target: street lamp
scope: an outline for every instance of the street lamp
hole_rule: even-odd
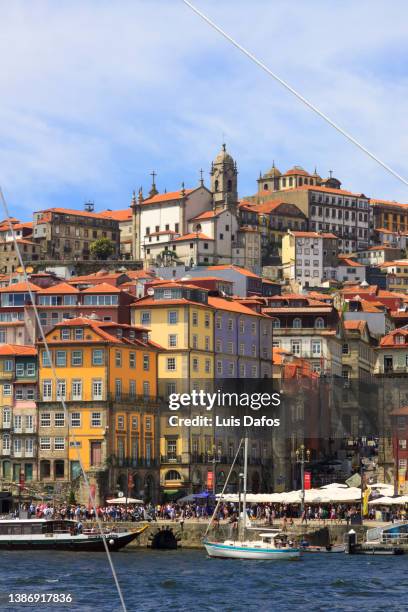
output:
[[[301,483],[302,487],[301,500],[301,513],[303,513],[305,505],[305,499],[304,476],[304,464],[310,461],[310,457],[311,451],[305,448],[304,444],[301,444],[299,448],[295,451],[296,455],[296,462],[300,464],[301,472]]]
[[[215,444],[213,447],[212,454],[212,458],[208,460],[212,465],[213,466],[212,470],[213,474],[213,494],[215,498],[216,492],[216,465],[217,463],[221,463],[222,459],[221,458],[221,448],[216,449]]]

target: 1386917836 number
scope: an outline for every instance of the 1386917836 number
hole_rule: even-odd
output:
[[[50,604],[63,603],[71,603],[73,599],[72,595],[69,593],[11,593],[8,595],[9,603],[25,604],[38,603]]]

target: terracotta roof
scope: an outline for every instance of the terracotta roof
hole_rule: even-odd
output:
[[[220,214],[225,211],[220,211],[208,210],[210,211],[205,211],[201,213],[195,217],[194,217],[189,221],[202,220],[214,218],[220,215]]]
[[[147,278],[155,278],[155,274],[149,271],[145,270],[128,270],[126,273],[127,276],[132,279]]]
[[[207,240],[213,241],[214,239],[200,232],[193,232],[195,233],[191,233],[185,234],[174,239],[174,241],[183,241],[196,239],[209,241]]]
[[[346,257],[343,257],[338,263],[338,265],[343,265],[355,267],[365,267],[364,265],[358,262],[353,260]]]
[[[6,293],[15,292],[29,292],[30,289],[33,292],[38,292],[40,289],[40,287],[30,282],[21,281],[21,282],[16,283],[0,288],[0,292]]]
[[[389,262],[384,262],[384,263],[379,265],[379,267],[384,268],[386,267],[399,266],[401,267],[408,266],[408,259],[404,260],[396,260]]]
[[[263,203],[254,205],[251,210],[259,214],[260,213],[269,213],[275,210],[280,206],[283,204],[289,204],[283,200],[278,199],[276,200],[271,200],[264,202]]]
[[[379,199],[371,198],[370,200],[370,204],[375,205],[373,206],[380,205],[394,206],[397,207],[404,208],[408,207],[408,204],[401,203],[394,201],[383,200]]]
[[[50,213],[54,213],[70,215],[87,217],[97,219],[104,219],[108,218],[103,214],[72,209],[62,208],[50,208],[45,210],[36,211],[36,214],[40,213],[43,214]],[[44,221],[40,219],[36,223],[41,223]]]
[[[39,295],[43,295],[68,294],[79,294],[80,292],[78,289],[69,284],[65,282],[60,283],[56,284],[44,289],[40,289],[38,292]]]
[[[131,303],[131,307],[135,308],[139,308],[159,306],[168,306],[181,305],[179,306],[188,305],[199,306],[204,308],[208,308],[213,309],[209,305],[194,301],[183,298],[173,299],[155,299],[149,296],[145,297],[141,298],[132,304]]]
[[[239,302],[217,297],[213,297],[209,296],[208,301],[209,305],[210,305],[216,309],[225,311],[234,312],[238,314],[242,314],[250,316],[262,317],[265,315],[258,313],[252,309],[245,306]]]
[[[0,344],[0,356],[33,356],[37,355],[37,350],[33,346],[29,346],[10,344]]]
[[[128,221],[132,219],[132,211],[129,207],[128,209],[120,210],[110,210],[104,211],[100,213],[101,216],[119,221]]]
[[[303,237],[322,238],[338,238],[332,233],[315,232],[299,231],[290,231],[290,233],[296,237]]]
[[[89,287],[81,291],[82,294],[88,294],[86,293],[93,294],[106,293],[110,294],[117,293],[121,293],[121,289],[113,285],[109,284],[105,282],[103,282],[91,287]]]
[[[384,346],[398,348],[398,347],[405,348],[407,347],[407,344],[399,344],[395,342],[395,337],[399,335],[399,336],[403,336],[408,337],[408,329],[404,328],[399,328],[394,330],[385,336],[382,337],[380,341],[380,347]]]
[[[344,327],[346,330],[353,331],[359,331],[361,334],[367,326],[367,322],[363,320],[344,320]]]
[[[372,246],[367,249],[367,250],[371,251],[382,250],[402,250],[398,248],[400,247],[394,247],[386,245],[379,245],[375,246]]]
[[[358,194],[346,190],[313,185],[301,185],[303,186],[286,189],[284,191],[296,191],[300,190],[305,191],[316,191],[330,194],[334,196],[337,195],[344,195],[353,197],[358,198],[364,198],[369,199],[362,193]]]
[[[300,167],[296,167],[296,166],[288,170],[284,173],[284,176],[295,175],[299,175],[308,177],[311,176],[309,173],[302,168]]]
[[[162,194],[158,194],[150,198],[145,199],[141,203],[142,206],[175,200],[179,200],[183,198],[183,195],[181,194],[181,190],[178,191],[170,192]],[[188,195],[196,189],[185,189],[185,195]]]

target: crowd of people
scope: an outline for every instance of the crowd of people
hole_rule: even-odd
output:
[[[95,509],[98,517],[102,522],[171,520],[182,524],[186,521],[208,521],[215,509],[215,501],[210,498],[203,503],[202,501],[184,503],[176,502],[168,502],[155,505],[151,503],[134,505],[119,504],[113,505],[99,506]],[[247,508],[248,518],[253,521],[270,526],[280,524],[285,529],[299,519],[302,525],[309,522],[326,523],[351,523],[354,515],[360,515],[360,506],[343,504],[321,505],[306,505],[302,513],[298,504],[248,504]],[[29,518],[63,519],[91,522],[95,520],[95,511],[94,507],[77,504],[67,504],[35,503],[23,505],[22,510],[26,512]],[[230,522],[233,518],[238,516],[238,504],[230,502],[223,502],[218,505],[216,515],[214,519],[215,523]],[[404,520],[406,513],[403,508],[395,508],[389,514],[388,520]],[[367,519],[372,520],[376,518],[375,510],[371,508]]]

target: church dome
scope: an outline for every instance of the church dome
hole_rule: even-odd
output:
[[[265,173],[264,177],[267,178],[271,178],[280,177],[281,175],[281,173],[279,169],[275,167],[275,166],[274,162],[270,170]]]
[[[285,176],[292,175],[310,176],[308,172],[304,170],[301,166],[294,166],[294,167],[290,169],[285,172]]]
[[[226,146],[224,143],[221,150],[216,157],[214,161],[214,164],[226,163],[230,164],[234,164],[234,161],[232,157],[226,150]]]

